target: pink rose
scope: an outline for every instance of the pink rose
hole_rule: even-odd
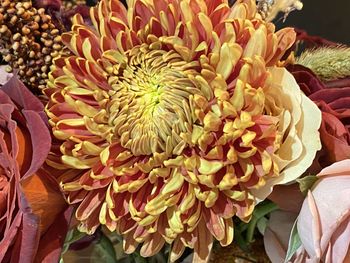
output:
[[[350,262],[350,182],[350,160],[348,159],[334,164],[322,170],[318,177],[320,178],[309,192],[302,206],[298,219],[298,232],[304,248],[310,259],[317,261],[320,260],[327,262],[339,263],[344,262]]]
[[[271,216],[269,223],[264,236],[265,249],[272,262],[283,262],[286,254],[289,235],[294,221],[298,216],[297,228],[302,244],[290,262],[294,263],[301,262],[330,262],[335,263],[350,262],[350,164],[350,160],[348,159],[336,163],[324,169],[317,175],[319,179],[308,193],[303,203],[299,214],[291,212],[281,211],[274,212]]]

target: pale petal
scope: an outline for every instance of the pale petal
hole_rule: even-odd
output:
[[[278,96],[283,98],[283,105],[279,105],[291,113],[291,133],[287,135],[286,145],[281,147],[282,155],[288,156],[288,150],[293,152],[288,158],[291,158],[284,161],[284,167],[278,176],[267,181],[263,187],[257,190],[252,191],[255,196],[262,200],[266,198],[271,193],[273,185],[280,184],[285,184],[291,182],[301,176],[312,163],[317,152],[321,147],[320,137],[318,132],[321,122],[321,113],[316,104],[306,97],[301,91],[293,76],[284,69],[275,67],[276,68],[270,68],[272,78],[271,79],[270,85],[279,86],[280,91],[273,90]],[[280,152],[276,151],[276,160],[278,160]],[[272,92],[271,97],[275,96]]]

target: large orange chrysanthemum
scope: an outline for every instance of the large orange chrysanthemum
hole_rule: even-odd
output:
[[[123,235],[125,252],[131,253],[142,242],[141,255],[149,256],[158,252],[166,242],[172,244],[171,261],[177,260],[186,247],[194,248],[197,260],[206,258],[214,237],[223,245],[231,244],[233,237],[232,217],[236,215],[243,221],[248,221],[257,201],[266,197],[274,184],[288,182],[301,175],[311,163],[316,151],[320,147],[318,131],[321,116],[318,108],[302,94],[294,79],[283,69],[275,66],[293,42],[295,35],[293,29],[285,29],[275,33],[273,24],[264,22],[256,12],[255,0],[237,1],[231,9],[226,0],[129,0],[127,9],[117,0],[103,0],[91,12],[92,26],[85,25],[79,14],[74,18],[72,31],[63,35],[62,40],[72,53],[68,56],[57,58],[49,78],[49,86],[45,91],[50,99],[47,109],[54,135],[60,140],[61,163],[50,161],[58,168],[71,167],[82,171],[79,176],[67,173],[62,185],[70,203],[80,203],[75,216],[81,222],[80,229],[91,234],[101,223]]]

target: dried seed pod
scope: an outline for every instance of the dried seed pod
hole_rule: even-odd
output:
[[[22,29],[22,33],[23,35],[27,35],[31,32],[29,28],[26,26],[25,25]]]
[[[0,33],[3,34],[7,32],[8,31],[8,27],[5,25],[1,25],[0,29]]]
[[[77,6],[80,5],[86,5],[86,1],[84,0],[65,0],[64,2],[63,0],[63,5],[65,9],[72,9]]]
[[[17,34],[14,34],[12,39],[15,41],[17,41],[21,38],[21,34],[19,33],[15,33]]]
[[[11,66],[6,66],[5,71],[9,73],[11,73],[13,70]]]
[[[22,65],[24,63],[24,59],[23,58],[19,58],[18,61],[18,65]]]
[[[18,7],[17,14],[17,15],[21,16],[25,13],[25,9],[21,7],[19,9]]]
[[[301,0],[257,0],[257,5],[258,11],[263,19],[267,21],[271,21],[275,18],[276,18],[277,14],[281,12],[284,13],[284,20],[285,20],[290,12],[294,10],[301,10],[303,6]]]
[[[272,7],[275,3],[275,1],[273,0],[258,0],[257,3],[257,7],[260,14],[264,20],[266,19],[271,11]]]
[[[35,52],[33,50],[29,52],[29,58],[34,58],[35,56]]]
[[[7,55],[3,57],[6,62],[10,62],[12,59],[12,55],[11,54],[7,54]]]
[[[60,44],[54,43],[56,44],[52,44],[54,45],[52,46],[54,50],[58,50],[58,51],[62,49],[62,46]]]
[[[12,49],[16,51],[19,49],[20,45],[20,43],[18,42],[14,42],[12,46]]]

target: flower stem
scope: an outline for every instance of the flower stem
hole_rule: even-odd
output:
[[[253,241],[254,237],[254,233],[258,220],[268,214],[278,209],[278,206],[275,204],[271,202],[267,202],[261,205],[262,206],[257,207],[253,214],[251,221],[249,222],[247,231],[246,238],[247,242],[250,243]]]

